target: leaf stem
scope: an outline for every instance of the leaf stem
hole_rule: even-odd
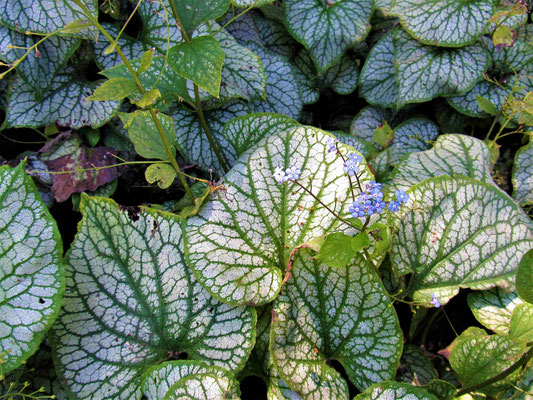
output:
[[[204,115],[203,112],[200,96],[199,89],[197,84],[193,82],[194,91],[195,99],[195,110],[200,120],[201,125],[206,136],[209,142],[211,148],[214,152],[224,172],[228,172],[229,170],[227,163],[225,159],[220,151],[218,146],[211,132]],[[173,1],[169,1],[174,18],[178,25],[183,38],[186,42],[190,42],[191,40],[186,31],[180,18],[175,5]]]
[[[194,202],[194,196],[191,191],[179,166],[163,131],[161,124],[154,109],[150,106],[148,110],[155,124],[168,156],[171,164],[176,171],[181,182],[189,198]],[[136,72],[126,56],[125,56],[117,42],[115,49],[134,79],[142,95],[144,95],[146,92]],[[81,8],[86,15],[110,43],[113,43],[114,39],[103,27],[84,5],[78,0],[72,0]]]
[[[533,356],[533,347],[531,347],[518,361],[508,368],[495,376],[480,383],[460,390],[456,393],[456,397],[459,397],[470,392],[472,392],[482,388],[505,378],[513,372],[521,367],[526,365]]]

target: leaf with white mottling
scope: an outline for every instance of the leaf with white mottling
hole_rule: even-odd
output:
[[[413,273],[411,284],[411,294],[414,299],[429,305],[434,293],[443,305],[458,292],[460,288],[486,289],[502,284],[507,280],[514,278],[520,259],[533,245],[533,233],[529,223],[518,205],[496,187],[461,176],[453,177],[444,176],[425,180],[410,190],[408,207],[398,225],[392,241],[391,259],[397,271],[401,274]]]
[[[255,7],[260,7],[271,3],[275,1],[273,0],[232,0],[232,2],[235,6],[243,8],[247,8],[252,6]]]
[[[413,39],[402,30],[396,30],[394,37],[396,79],[398,90],[398,106],[408,103],[428,101],[436,97],[461,94],[471,90],[482,77],[482,73],[487,69],[489,60],[485,49],[479,45],[473,45],[462,47],[458,49],[445,49],[437,47],[424,45]]]
[[[220,377],[213,373],[190,375],[184,378],[172,386],[163,400],[203,400],[207,399],[220,400],[236,400],[240,398],[232,393],[239,387],[239,383],[233,378],[225,377]]]
[[[112,118],[120,106],[120,101],[87,101],[86,98],[90,96],[98,85],[98,82],[89,82],[81,81],[69,70],[56,75],[49,91],[44,93],[42,101],[35,101],[33,89],[20,79],[15,80],[12,85],[8,101],[6,123],[7,127],[38,127],[56,123],[61,126],[66,126],[76,129],[85,126],[90,126],[94,128],[101,126]]]
[[[518,304],[513,312],[512,317],[510,323],[509,336],[516,338],[526,339],[529,342],[533,340],[533,304],[528,303]]]
[[[209,380],[215,379],[216,380],[220,379],[230,384],[227,388],[229,399],[238,398],[240,395],[239,387],[233,376],[225,369],[202,362],[190,360],[181,360],[162,363],[147,370],[143,378],[143,382],[141,388],[145,396],[150,400],[162,400],[168,397],[173,399],[172,393],[178,388],[183,389],[183,385],[187,390],[187,384],[191,384],[190,378],[202,378],[200,383],[207,383],[207,379],[202,379],[209,375]],[[211,399],[216,400],[226,398],[214,395],[199,397],[199,400]],[[189,396],[195,396],[191,393],[188,393]]]
[[[333,153],[327,153],[326,140],[330,136],[316,128],[297,126],[264,139],[238,161],[224,178],[225,194],[207,203],[198,215],[187,220],[187,255],[192,269],[199,280],[216,298],[231,304],[264,304],[273,300],[281,289],[282,271],[286,267],[288,252],[295,246],[334,230],[339,226],[339,221],[320,205],[318,201],[293,184],[278,185],[272,176],[276,167],[288,168],[291,164],[302,169],[301,181],[305,184],[310,177],[313,181],[313,192],[327,205],[342,215],[347,213],[349,182],[343,171],[343,161]],[[363,181],[372,179],[370,172],[362,162],[361,168]],[[339,149],[345,154],[352,151],[348,146],[338,145]]]
[[[67,255],[67,292],[64,299],[62,311],[54,327],[52,345],[59,375],[78,399],[141,399],[141,378],[148,368],[181,353],[187,353],[190,360],[198,360],[230,370],[240,370],[248,356],[254,341],[255,312],[251,309],[230,307],[215,300],[196,282],[183,258],[182,220],[173,214],[142,208],[121,211],[112,200],[101,198],[82,197],[81,209],[83,216],[78,232]]]
[[[407,154],[422,151],[428,149],[439,134],[438,127],[434,122],[425,118],[413,118],[399,124],[394,130],[394,138],[389,146],[376,157],[383,158],[386,165],[394,166],[399,163],[400,159]],[[374,162],[372,159],[371,164]]]
[[[282,24],[267,18],[260,12],[252,9],[229,24],[226,29],[241,45],[246,46],[247,41],[253,41],[259,44],[269,51],[285,57],[290,57],[294,48],[297,44]],[[226,23],[235,16],[229,11],[223,23]]]
[[[495,288],[488,291],[480,291],[469,294],[467,298],[468,305],[476,319],[484,326],[499,334],[504,335],[508,334],[510,326],[512,314],[517,305],[524,303],[514,292],[508,293],[499,288]]]
[[[241,155],[265,137],[289,130],[300,125],[297,122],[286,116],[279,114],[259,113],[255,113],[233,119],[226,124],[222,133],[229,145],[224,147],[223,152],[230,165],[233,165]]]
[[[372,268],[358,255],[344,268],[331,268],[312,257],[312,250],[299,250],[294,260],[290,278],[285,284],[282,293],[274,303],[271,333],[271,350],[276,367],[282,379],[303,398],[324,399],[348,399],[347,384],[337,372],[327,364],[335,359],[342,364],[350,380],[360,391],[374,383],[394,378],[402,347],[402,336],[395,311],[391,308],[384,287]]]
[[[53,0],[4,0],[0,6],[0,24],[23,33],[27,31],[44,34],[52,33],[77,20],[83,20],[88,22],[87,18],[83,12],[74,2],[70,2]],[[91,26],[75,34],[75,36],[90,39],[95,39],[99,36],[96,27]],[[79,0],[96,19],[98,14],[98,10],[96,2],[89,0]]]
[[[143,1],[138,8],[138,12],[143,24],[142,38],[142,42],[151,47],[155,47],[161,54],[166,54],[167,49],[182,42],[184,40],[178,25],[172,15],[169,5],[166,2],[163,8],[163,3],[158,1]]]
[[[283,4],[286,25],[292,36],[306,47],[314,61],[318,71],[322,72],[329,67],[349,48],[354,46],[365,38],[370,28],[369,22],[373,7],[373,2],[369,0],[338,0],[334,1],[298,0],[285,0]]]
[[[435,369],[422,350],[419,347],[409,344],[404,347],[400,362],[400,366],[398,370],[397,379],[402,382],[406,382],[416,386],[423,386],[427,384],[432,380],[437,379],[438,375]]]
[[[121,64],[123,62],[116,50],[106,55],[104,52],[109,47],[110,43],[105,36],[101,35],[98,41],[94,43],[95,57],[96,64],[102,69],[108,69]],[[122,33],[117,43],[117,45],[122,51],[128,60],[133,60],[141,57],[146,49],[143,42],[136,40],[124,33]],[[118,36],[120,29],[113,25],[108,23],[102,23],[103,28],[114,38]]]
[[[197,114],[183,108],[176,108],[168,111],[175,122],[176,132],[175,143],[180,151],[189,161],[194,163],[206,170],[211,169],[222,176],[223,170],[215,154],[210,145]],[[216,143],[220,151],[226,151],[230,145],[222,133],[225,124],[232,119],[247,114],[251,112],[249,103],[235,101],[231,101],[216,109],[204,111],[204,116]]]
[[[373,385],[360,394],[355,397],[354,400],[439,400],[435,396],[424,389],[407,384],[392,381],[388,381]]]
[[[350,126],[350,132],[353,136],[372,142],[377,148],[381,149],[382,147],[373,141],[373,135],[376,129],[383,126],[386,122],[391,128],[395,128],[399,124],[405,120],[407,113],[403,111],[396,112],[386,109],[384,110],[377,107],[367,106],[360,111],[354,118]]]
[[[32,50],[17,67],[17,71],[22,77],[34,90],[38,98],[51,86],[56,74],[70,57],[80,44],[80,40],[75,38],[69,38],[57,36],[52,36],[46,40],[37,47],[39,54]],[[0,60],[9,63],[16,62],[19,58],[23,57],[27,49],[34,45],[41,37],[29,35],[25,35],[9,29],[0,25]],[[14,46],[14,48],[8,48],[8,46]]]
[[[359,94],[366,99],[368,103],[383,107],[396,107],[399,97],[399,93],[396,80],[395,59],[395,51],[394,35],[395,29],[385,34],[371,49],[359,76]]]
[[[352,147],[357,151],[363,155],[365,159],[369,159],[375,156],[379,151],[375,145],[371,142],[342,132],[333,132],[334,135],[343,143]]]
[[[4,360],[1,364],[2,373],[7,373],[16,368],[36,351],[46,332],[50,327],[58,314],[64,289],[64,267],[62,261],[62,242],[56,223],[43,203],[30,177],[24,174],[24,164],[14,169],[7,166],[0,166],[0,352]]]
[[[446,134],[438,137],[432,149],[425,151],[412,153],[406,158],[400,161],[391,175],[392,183],[395,188],[407,190],[412,186],[426,179],[438,176],[460,174],[489,184],[493,183],[491,172],[492,167],[490,151],[484,142],[478,139],[469,136],[457,134]]]
[[[476,96],[480,96],[485,98],[495,105],[497,110],[501,110],[511,92],[513,86],[524,88],[514,95],[524,96],[528,91],[533,90],[533,79],[527,77],[532,75],[533,69],[533,45],[527,42],[527,38],[522,39],[518,39],[512,47],[497,49],[490,38],[482,38],[481,42],[490,55],[491,62],[487,74],[490,79],[498,82],[498,85],[487,80],[483,80],[474,86],[473,89],[462,95],[447,98],[448,103],[458,111],[469,116],[476,117],[485,117],[490,116],[480,108],[477,101]]]
[[[461,382],[468,387],[481,383],[495,376],[508,368],[516,362],[525,350],[526,341],[513,338],[508,336],[492,335],[483,334],[483,330],[473,332],[471,327],[455,339],[449,347],[451,351],[449,357],[449,361],[452,368],[457,374]],[[478,389],[480,392],[493,395],[506,387],[508,383],[516,381],[517,374],[515,373],[488,386]]]
[[[494,9],[493,1],[489,0],[475,0],[471,1],[453,0],[395,0],[392,5],[390,13],[399,17],[402,25],[410,34],[423,43],[436,46],[459,47],[472,43],[483,34]]]
[[[512,173],[513,191],[513,196],[520,205],[528,205],[533,204],[533,139],[529,143],[518,150],[515,156]]]

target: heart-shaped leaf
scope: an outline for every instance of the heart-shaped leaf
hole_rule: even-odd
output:
[[[120,101],[88,101],[87,99],[94,91],[98,83],[80,81],[68,68],[67,72],[56,75],[49,91],[44,93],[42,101],[36,101],[32,88],[21,79],[16,79],[13,83],[10,91],[5,124],[10,127],[38,127],[56,123],[61,126],[66,126],[76,129],[84,126],[99,127],[111,119],[120,106]]]
[[[311,250],[301,248],[294,259],[289,280],[285,284],[282,293],[274,303],[271,333],[271,350],[276,367],[282,379],[303,398],[326,399],[348,399],[347,385],[339,373],[326,364],[335,359],[342,364],[350,380],[360,391],[374,383],[393,379],[401,353],[402,337],[396,313],[389,305],[389,301],[380,279],[362,257],[357,255],[346,268],[331,268],[314,259]]]
[[[86,29],[77,30],[76,36],[95,40],[98,36],[98,32],[95,27],[88,24],[87,18],[81,9],[73,2],[68,2],[52,0],[41,0],[37,1],[29,0],[4,0],[0,6],[0,23],[5,26],[23,33],[27,31],[44,34],[52,33],[76,21],[82,22],[77,26],[83,26],[86,21],[89,27]],[[80,0],[86,9],[97,19],[97,4],[91,0]]]
[[[318,72],[322,72],[332,65],[347,49],[362,41],[366,36],[370,27],[369,21],[373,6],[373,2],[369,0],[339,0],[335,1],[297,0],[286,0],[283,4],[286,25],[292,36],[306,47],[314,61]]]
[[[188,220],[186,240],[190,265],[200,282],[217,298],[231,304],[265,304],[275,298],[281,288],[282,272],[286,265],[291,248],[334,230],[340,222],[312,197],[294,184],[278,185],[273,176],[276,167],[286,168],[293,164],[303,171],[300,181],[307,187],[311,180],[313,192],[321,201],[340,215],[345,215],[349,182],[343,171],[343,162],[340,156],[327,152],[326,139],[330,136],[319,130],[311,127],[297,126],[266,138],[238,160],[230,172],[224,176],[225,193],[208,202],[197,216]],[[370,171],[361,164],[362,180],[371,180]],[[339,149],[345,154],[354,150],[339,144]]]
[[[519,149],[515,155],[512,174],[513,192],[513,197],[520,205],[529,205],[533,204],[533,140],[530,140],[528,144]]]
[[[189,399],[234,399],[239,398],[240,394],[239,385],[233,376],[225,369],[202,362],[189,360],[180,360],[162,363],[147,370],[143,377],[142,390],[145,396],[150,400],[176,399],[182,397]]]
[[[178,14],[180,20],[179,23],[188,34],[190,36],[194,30],[196,28],[202,23],[220,17],[228,8],[230,0],[196,0],[192,3],[188,0],[171,0]]]
[[[248,356],[254,341],[255,312],[251,309],[230,307],[219,303],[197,284],[184,261],[181,220],[173,214],[146,209],[127,208],[122,210],[112,200],[82,196],[81,208],[83,217],[76,237],[67,255],[67,293],[64,300],[62,312],[55,325],[52,345],[59,375],[77,398],[122,399],[141,399],[141,377],[149,367],[179,356],[232,370],[240,370]]]
[[[389,12],[399,17],[402,25],[410,34],[423,43],[436,46],[459,47],[472,43],[483,34],[495,7],[491,0],[477,0],[465,2],[461,0],[395,0]]]
[[[498,335],[489,335],[483,334],[483,332],[467,330],[457,337],[449,347],[451,350],[449,358],[450,365],[457,374],[460,380],[467,386],[473,386],[493,377],[508,368],[518,360],[524,351],[526,343],[526,341]],[[506,379],[503,379],[493,384],[479,389],[481,392],[493,395],[506,386]],[[511,381],[516,380],[516,373],[506,377]]]
[[[427,384],[432,380],[437,379],[438,375],[435,369],[422,350],[418,347],[409,343],[408,345],[404,346],[397,377],[399,381],[410,383],[416,386],[423,386]]]
[[[195,38],[188,42],[184,42],[170,48],[167,55],[169,64],[176,73],[192,81],[212,95],[218,98],[220,87],[222,66],[224,58],[224,53],[216,39],[211,35]]]
[[[46,332],[50,327],[58,314],[64,289],[64,267],[62,261],[62,242],[56,223],[43,203],[30,177],[24,173],[24,163],[14,169],[7,166],[0,166],[0,282],[2,289],[0,300],[0,353],[3,360],[1,364],[2,373],[7,373],[16,368],[36,351]]]
[[[491,175],[492,163],[489,149],[482,141],[469,136],[457,134],[446,134],[438,137],[432,149],[421,152],[413,152],[397,165],[391,176],[393,186],[406,191],[412,186],[426,179],[444,175],[461,174],[489,184],[493,183]]]
[[[36,47],[34,51],[29,52],[25,59],[17,66],[17,70],[27,84],[31,86],[39,99],[50,87],[56,74],[80,44],[80,40],[75,38],[69,38],[57,36],[52,36]],[[0,59],[7,63],[12,63],[23,57],[27,49],[34,45],[39,40],[35,36],[25,35],[9,29],[0,25]],[[14,46],[10,48],[7,46]]]
[[[407,384],[391,381],[375,384],[368,388],[362,393],[356,396],[353,400],[437,400],[438,398],[424,389]]]
[[[397,29],[394,34],[394,46],[395,50],[394,63],[396,70],[396,81],[398,89],[398,107],[406,103],[421,102],[427,101],[439,96],[445,96],[461,94],[470,90],[481,78],[483,72],[487,69],[489,60],[484,48],[479,45],[472,45],[454,49],[445,49],[437,47],[424,45],[412,38],[401,29]]]
[[[501,335],[505,335],[509,333],[512,314],[516,307],[524,302],[514,292],[508,293],[499,288],[495,288],[488,291],[480,291],[469,294],[467,298],[468,305],[476,319],[484,326]]]
[[[533,246],[533,233],[530,223],[518,205],[496,187],[462,176],[454,177],[444,176],[425,180],[411,189],[409,196],[409,209],[399,222],[393,239],[391,253],[393,265],[400,274],[413,273],[411,284],[413,298],[429,305],[434,294],[443,305],[463,287],[486,289],[492,287],[514,278],[520,259]]]

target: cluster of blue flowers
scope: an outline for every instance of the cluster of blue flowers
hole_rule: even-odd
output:
[[[387,204],[383,199],[384,195],[382,189],[382,184],[372,181],[365,185],[365,191],[357,198],[355,200],[349,208],[349,211],[354,218],[369,216],[381,213],[386,207],[392,212],[398,211],[402,204],[406,203],[408,200],[408,195],[402,190],[396,190],[395,195],[397,200],[392,200]]]
[[[288,181],[295,181],[299,178],[301,173],[301,169],[295,166],[291,166],[285,170],[278,166],[275,170],[274,175],[275,180],[280,184],[282,184]]]

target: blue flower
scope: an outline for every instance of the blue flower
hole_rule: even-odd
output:
[[[362,217],[365,215],[364,204],[359,203],[356,201],[355,200],[349,208],[349,212],[351,213],[353,218]]]
[[[370,191],[369,196],[372,199],[379,202],[380,201],[383,199],[383,193],[380,188],[375,188]]]
[[[395,212],[398,211],[401,205],[402,204],[398,201],[391,201],[388,206],[388,208],[391,212]]]
[[[275,168],[275,171],[273,175],[278,184],[282,184],[288,180],[288,178],[285,172],[282,168],[278,166],[278,167]]]
[[[378,190],[382,190],[382,184],[374,181],[369,181],[366,185],[366,190],[369,192],[376,189]]]
[[[339,141],[339,139],[331,137],[327,137],[326,139],[326,143],[327,151],[330,152],[337,152],[337,144]]]
[[[287,179],[290,181],[295,181],[299,179],[301,173],[301,169],[296,167],[297,166],[290,166],[286,171]]]
[[[359,173],[359,165],[362,161],[362,157],[354,153],[352,153],[348,155],[348,159],[344,162],[344,172],[348,174],[350,176],[354,176],[358,171]]]
[[[397,197],[398,202],[406,204],[410,196],[404,191],[399,189],[395,191],[396,199]]]
[[[433,305],[437,308],[439,308],[441,307],[441,303],[440,302],[434,293],[433,295],[432,293],[432,298],[430,302]]]
[[[375,202],[374,202],[372,207],[373,213],[379,214],[380,213],[381,213],[386,206],[386,203],[383,201],[379,200]]]

